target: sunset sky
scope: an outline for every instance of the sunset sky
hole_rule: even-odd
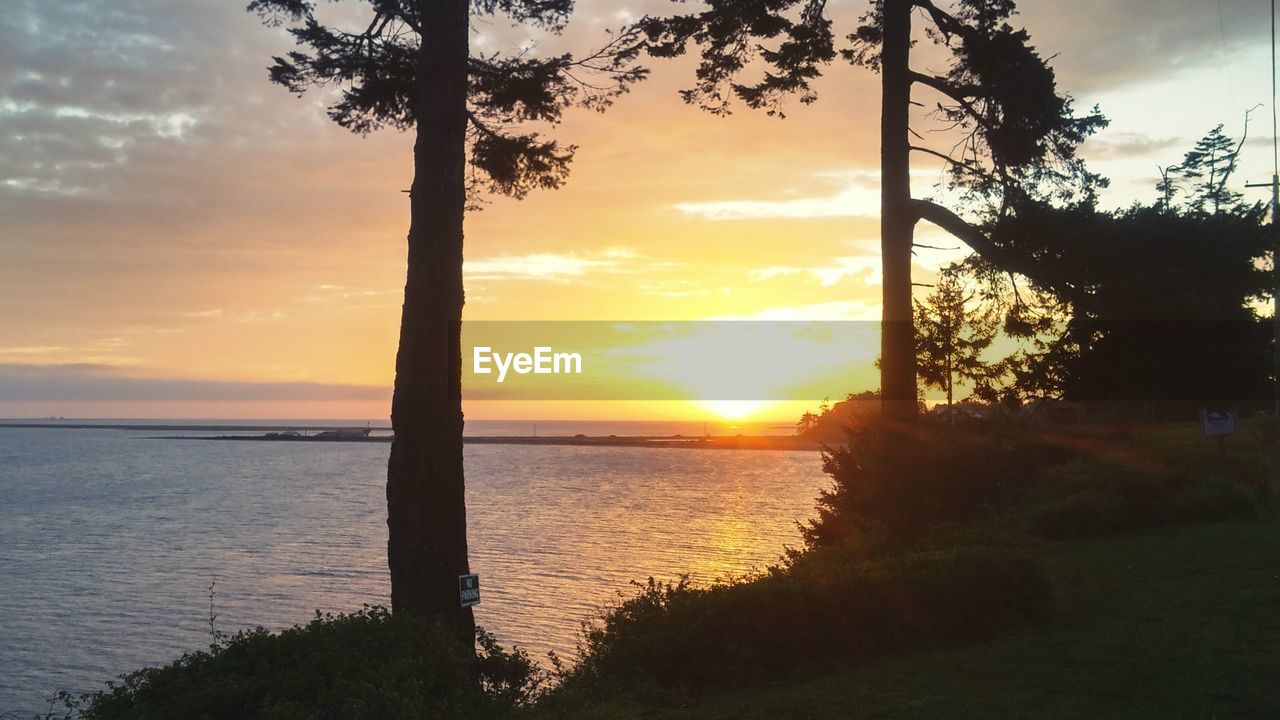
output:
[[[266,81],[270,56],[291,49],[290,39],[243,10],[244,0],[10,0],[0,16],[0,417],[386,418],[404,276],[411,136],[391,131],[356,137],[326,119],[322,94],[299,99]],[[467,219],[467,320],[877,319],[879,312],[876,76],[841,63],[828,67],[815,106],[790,105],[785,121],[742,109],[725,119],[684,106],[675,92],[692,80],[689,62],[650,63],[654,75],[606,114],[572,111],[555,136],[580,147],[567,187],[516,201],[499,198]],[[1019,18],[1082,111],[1097,103],[1113,123],[1084,147],[1092,168],[1112,178],[1108,207],[1153,199],[1158,166],[1175,163],[1197,138],[1220,122],[1238,138],[1246,111],[1257,104],[1237,185],[1270,180],[1269,4],[1264,0],[1024,0]],[[667,4],[580,0],[570,31],[560,39],[539,39],[543,49],[584,49],[600,43],[604,30]],[[468,417],[659,414],[654,408],[486,406],[472,402]],[[520,30],[480,23],[474,42],[485,49],[513,48],[529,40]],[[832,0],[830,11],[846,34],[866,3]],[[940,178],[938,165],[916,159],[915,190],[923,196]],[[963,252],[920,254],[917,281]],[[870,388],[875,375],[864,372],[833,393]],[[685,408],[671,411],[688,419],[714,409]],[[939,244],[956,244],[921,226]]]

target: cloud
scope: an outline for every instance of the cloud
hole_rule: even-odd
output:
[[[1155,155],[1177,159],[1179,156],[1176,150],[1190,146],[1186,139],[1177,137],[1153,137],[1144,133],[1128,132],[1104,132],[1086,141],[1081,150],[1082,156],[1089,160],[1117,160],[1149,157]]]
[[[0,347],[0,357],[13,357],[36,356],[68,351],[70,348],[62,346],[21,346],[17,347]]]
[[[673,207],[683,214],[698,216],[709,221],[734,221],[781,218],[790,219],[809,219],[843,217],[878,217],[879,199],[879,183],[878,174],[861,171],[853,171],[834,176],[843,180],[843,186],[833,193],[827,195],[771,200],[733,200],[677,204]],[[832,177],[831,173],[819,177]]]
[[[111,192],[114,180],[128,174],[133,164],[159,148],[172,157],[215,114],[225,73],[236,65],[225,58],[226,45],[217,39],[231,27],[209,7],[189,6],[181,13],[175,0],[106,2],[94,1],[48,3],[37,0],[15,0],[0,17],[0,130],[0,193],[78,195]]]
[[[464,265],[465,278],[469,281],[532,280],[565,282],[572,279],[581,278],[593,272],[604,272],[617,273],[628,272],[628,264],[640,258],[637,254],[623,248],[608,248],[598,253],[582,254],[535,253],[522,255],[501,255],[494,257],[466,261]]]
[[[734,221],[776,219],[814,219],[847,218],[878,219],[880,212],[880,180],[878,170],[851,169],[816,173],[809,175],[815,188],[789,188],[784,194],[793,196],[774,199],[738,199],[702,202],[678,203],[672,206],[678,212],[711,221]],[[926,161],[911,170],[912,183],[920,187],[936,184],[941,177],[939,171]],[[812,194],[818,188],[827,191],[820,194]]]
[[[1267,42],[1269,12],[1264,2],[1206,2],[1202,0],[1160,0],[1156,2],[1101,0],[1079,0],[1069,3],[1056,0],[1034,0],[1019,3],[1021,14],[1014,20],[1027,28],[1040,52],[1053,58],[1064,89],[1077,95],[1117,88],[1194,66],[1224,63],[1245,48]]]
[[[7,363],[29,367],[63,364],[71,362],[89,363],[103,367],[122,367],[137,364],[137,359],[126,354],[120,354],[133,343],[125,337],[112,336],[85,342],[76,346],[62,345],[36,345],[0,347],[0,365]]]
[[[807,275],[820,282],[823,287],[833,287],[847,277],[863,277],[867,285],[882,285],[882,262],[878,255],[867,255],[863,256],[846,256],[834,258],[834,265],[811,267],[773,266],[749,270],[752,280],[762,281],[780,277],[789,277],[797,275]]]
[[[305,382],[248,382],[148,377],[126,374],[114,367],[88,364],[45,365],[0,364],[0,402],[278,402],[387,401],[391,390],[385,387]]]
[[[814,304],[768,308],[757,312],[743,319],[763,321],[860,321],[875,322],[880,320],[881,314],[880,304],[861,300],[842,300]]]

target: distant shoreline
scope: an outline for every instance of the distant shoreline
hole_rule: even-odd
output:
[[[489,445],[668,448],[704,450],[816,451],[822,450],[821,444],[791,436],[781,435],[688,436],[680,435],[652,436],[589,436],[580,434],[572,436],[463,436],[464,444]],[[45,423],[0,423],[0,428],[59,429],[108,429],[150,432],[182,431],[225,432],[243,431],[269,433],[264,435],[168,436],[152,436],[145,439],[203,441],[348,443],[389,443],[393,439],[390,433],[365,437],[286,435],[282,426],[135,424]],[[289,431],[321,432],[342,429],[335,426],[288,426]],[[374,432],[388,432],[388,428],[373,428]]]
[[[789,436],[716,436],[700,437],[678,436],[464,436],[463,444],[606,447],[668,448],[702,450],[732,450],[799,451],[815,452],[821,450],[820,444]],[[272,434],[248,436],[159,436],[148,439],[214,441],[351,443],[389,443],[393,438],[389,435],[358,437],[289,436]]]
[[[0,428],[55,429],[104,429],[158,432],[163,431],[216,431],[220,432],[241,431],[269,432],[285,429],[303,431],[316,431],[335,430],[351,426],[327,425],[288,425],[202,424],[191,423],[183,424],[130,423],[110,422],[96,423],[88,422],[0,422]],[[390,431],[389,426],[371,428],[375,431]]]

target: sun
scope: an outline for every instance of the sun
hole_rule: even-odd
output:
[[[742,421],[751,418],[772,404],[768,401],[750,400],[726,400],[720,401],[708,400],[697,402],[700,406],[714,413],[724,420]]]

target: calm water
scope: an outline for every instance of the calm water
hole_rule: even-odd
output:
[[[349,611],[386,602],[384,481],[387,444],[229,443],[144,439],[135,431],[0,428],[0,710],[25,716],[48,707],[41,700],[53,689],[89,690],[122,671],[165,661],[208,644],[209,583],[216,578],[215,613],[221,631],[259,625],[275,629],[306,620],[316,611]],[[483,602],[477,609],[477,621],[504,640],[540,654],[549,649],[571,654],[581,622],[629,588],[628,581],[653,576],[666,580],[684,572],[704,581],[765,566],[799,540],[795,523],[810,517],[816,490],[826,482],[815,453],[616,448],[467,446],[466,455],[472,568],[482,576]],[[607,431],[634,435],[634,427]]]

